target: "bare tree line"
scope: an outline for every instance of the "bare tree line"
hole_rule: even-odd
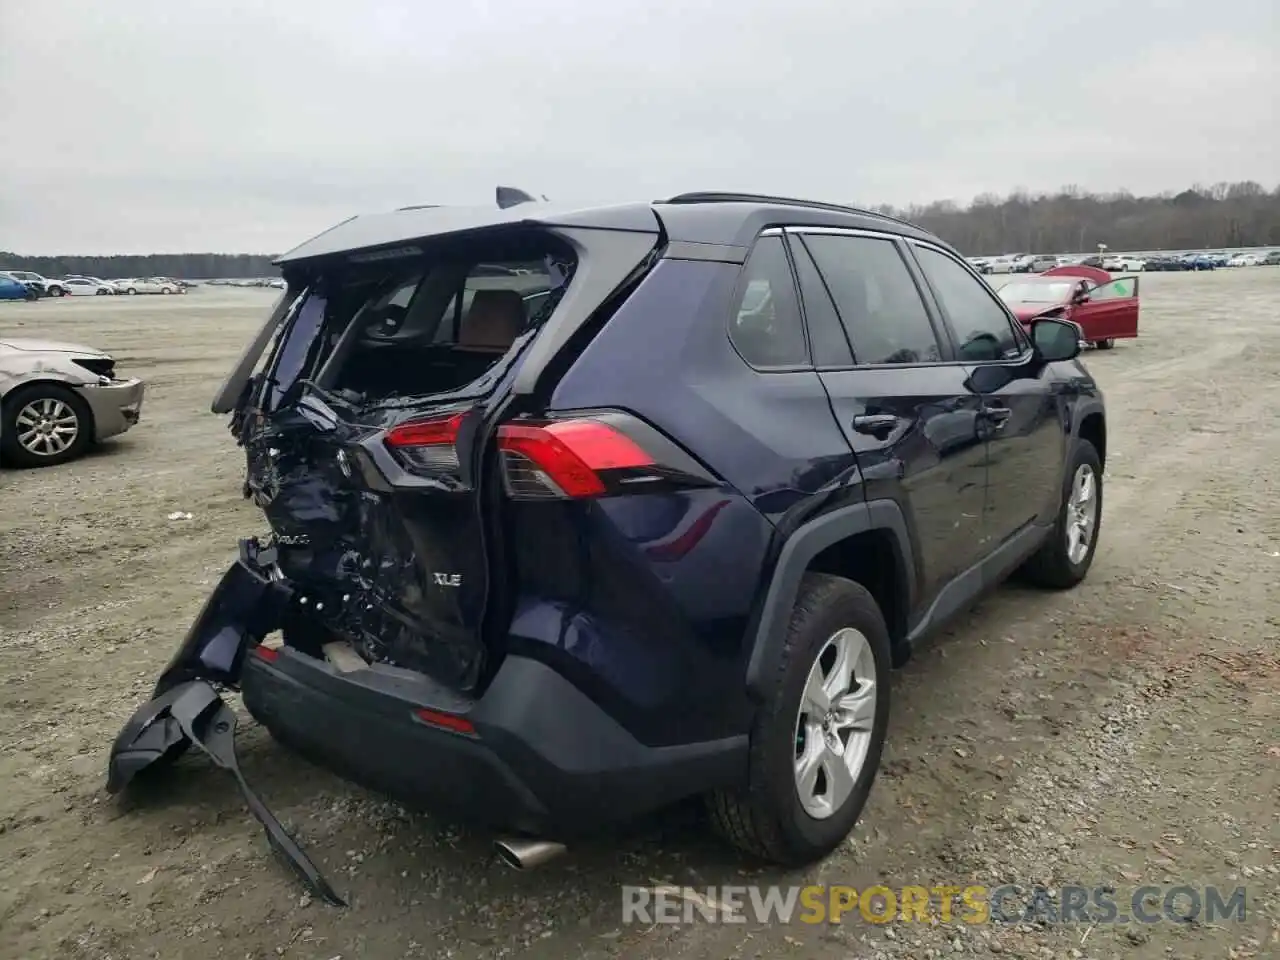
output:
[[[1202,185],[1154,196],[1135,196],[1131,193],[1091,194],[1071,185],[1050,194],[1033,195],[1019,190],[1003,198],[990,193],[978,197],[966,207],[947,200],[900,209],[882,205],[873,208],[918,223],[972,256],[1011,253],[1076,253],[1094,250],[1103,243],[1112,251],[1186,250],[1280,245],[1280,185],[1270,191],[1254,181]],[[47,276],[85,275],[105,278],[165,276],[190,279],[266,277],[279,274],[268,255],[200,253],[104,256],[26,256],[0,251],[0,269],[32,270]]]
[[[1186,250],[1280,245],[1280,185],[1270,191],[1254,181],[1197,185],[1181,192],[1139,197],[1127,192],[1093,195],[1071,185],[1050,194],[1033,195],[1020,191],[1003,198],[992,194],[979,196],[966,208],[947,200],[901,210],[881,205],[878,210],[908,219],[937,234],[970,256],[1017,252],[1049,254],[1091,252],[1104,243],[1112,251]]]

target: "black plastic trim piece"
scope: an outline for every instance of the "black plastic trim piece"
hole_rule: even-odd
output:
[[[339,676],[329,665],[284,648],[272,664],[252,656],[246,663],[242,685],[245,705],[276,737],[324,767],[415,807],[445,811],[473,823],[561,840],[586,835],[706,791],[745,781],[749,738],[742,735],[714,741],[655,747],[640,742],[568,679],[540,661],[512,655],[505,659],[485,694],[461,714],[474,725],[476,737],[462,736],[415,721],[412,713],[432,683],[423,679],[398,686],[372,669]]]
[[[807,522],[791,534],[782,546],[769,587],[756,622],[746,677],[747,692],[756,697],[763,694],[766,680],[779,657],[803,576],[813,558],[827,547],[863,532],[880,529],[888,531],[896,545],[899,582],[907,592],[908,610],[914,595],[914,564],[912,546],[901,508],[893,500],[875,500],[839,508]]]

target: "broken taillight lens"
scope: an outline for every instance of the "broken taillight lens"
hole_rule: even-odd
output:
[[[385,443],[409,470],[430,475],[456,472],[460,466],[456,448],[456,440],[467,410],[445,417],[407,421],[391,429],[385,437]]]
[[[598,496],[609,491],[602,472],[655,466],[654,458],[623,433],[601,422],[585,419],[560,421],[538,424],[510,423],[499,426],[497,442],[503,464],[505,485],[512,497],[518,499],[554,499]]]

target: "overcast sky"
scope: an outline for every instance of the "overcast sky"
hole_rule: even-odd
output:
[[[1124,2],[1080,0],[448,0],[0,0],[0,248],[31,254],[179,251],[279,252],[354,213],[417,203],[488,203],[500,182],[569,202],[655,198],[690,189],[742,189],[844,201],[900,203],[1077,184],[1087,189],[1150,192],[1221,180],[1280,182],[1280,9],[1277,0]]]

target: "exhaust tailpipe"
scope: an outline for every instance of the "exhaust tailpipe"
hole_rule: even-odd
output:
[[[509,866],[519,870],[528,870],[543,865],[566,851],[566,845],[551,841],[508,838],[494,841],[495,850],[499,858]]]

